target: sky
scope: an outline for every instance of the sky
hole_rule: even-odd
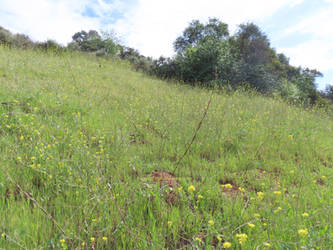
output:
[[[71,41],[72,35],[77,31],[94,29],[100,31],[115,32],[124,45],[138,49],[143,55],[155,57],[173,55],[173,42],[188,25],[190,21],[197,19],[203,22],[207,22],[209,17],[215,17],[228,25],[231,33],[236,32],[238,24],[254,21],[268,37],[276,51],[284,54],[289,58],[292,65],[316,69],[323,73],[324,77],[317,79],[318,88],[322,89],[328,84],[333,84],[333,0],[212,0],[28,0],[0,0],[0,25],[14,33],[23,33],[29,35],[34,41],[44,41],[51,38],[64,45]]]

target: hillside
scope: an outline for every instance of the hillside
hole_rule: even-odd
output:
[[[292,249],[298,247],[325,249],[333,248],[333,174],[333,119],[323,113],[294,107],[276,99],[266,98],[251,92],[220,93],[214,92],[208,112],[187,154],[182,158],[202,119],[211,95],[209,91],[178,84],[167,83],[130,70],[130,66],[123,61],[112,61],[73,53],[58,55],[27,50],[11,50],[0,46],[0,249],[76,249],[163,249],[204,248],[257,249]]]

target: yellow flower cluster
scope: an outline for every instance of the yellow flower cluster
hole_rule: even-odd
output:
[[[237,239],[238,237],[239,242],[241,245],[245,243],[248,237],[247,234],[241,233],[243,234],[236,234]]]
[[[247,225],[251,228],[254,228],[256,226],[254,224],[250,223]]]
[[[214,224],[214,220],[209,220],[208,223],[209,225],[213,226]]]
[[[309,217],[309,214],[305,212],[305,213],[302,214],[302,217],[307,218]]]
[[[308,235],[308,230],[306,229],[300,229],[299,231],[298,229],[298,233],[300,236],[304,236],[303,237]]]
[[[259,199],[263,199],[264,195],[264,192],[257,192],[257,195]]]
[[[222,184],[221,187],[223,190],[224,188],[231,189],[233,186],[232,185],[228,183],[229,184]]]
[[[224,248],[227,249],[231,247],[231,243],[229,242],[224,242],[223,245]]]
[[[190,192],[194,192],[196,190],[194,186],[192,185],[191,184],[188,188],[189,193]]]

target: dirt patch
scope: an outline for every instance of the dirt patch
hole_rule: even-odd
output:
[[[325,184],[323,179],[322,178],[318,178],[316,181],[316,184],[320,186],[324,186]]]
[[[318,158],[322,165],[326,167],[331,168],[333,167],[333,164],[329,164],[325,159],[319,156]],[[331,162],[332,162],[330,158],[329,157],[330,161]]]
[[[174,175],[168,172],[160,171],[154,171],[152,174],[153,179],[153,183],[158,184],[159,182],[160,186],[160,187],[165,186],[169,187],[169,189],[168,190],[164,190],[164,196],[167,203],[171,205],[175,205],[178,204],[179,199],[178,194],[173,190],[179,185],[178,181]]]
[[[239,192],[239,187],[237,186],[232,186],[232,188],[223,188],[223,192],[225,196],[226,195],[228,197],[236,197]]]
[[[160,171],[155,171],[153,172],[152,173],[153,181],[156,185],[156,183],[160,183],[161,187],[162,185],[166,185],[172,188],[176,188],[178,185],[179,184],[178,181],[174,175],[168,172]]]
[[[130,139],[130,144],[136,144],[143,145],[150,144],[149,142],[145,140],[145,138],[143,134],[131,134],[129,135]]]

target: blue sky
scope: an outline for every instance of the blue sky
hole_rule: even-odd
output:
[[[289,57],[291,65],[315,68],[323,73],[325,77],[316,79],[321,90],[328,84],[333,84],[333,0],[243,0],[130,0],[0,0],[0,25],[14,32],[25,33],[35,40],[53,39],[63,44],[70,42],[73,34],[78,31],[92,29],[108,31],[114,30],[126,45],[136,48],[144,55],[155,57],[162,55],[169,56],[173,55],[172,43],[181,33],[191,20],[198,19],[204,22],[210,17],[215,17],[228,24],[231,32],[235,32],[238,24],[251,21],[259,25],[268,36],[273,47],[279,52],[285,53]]]

